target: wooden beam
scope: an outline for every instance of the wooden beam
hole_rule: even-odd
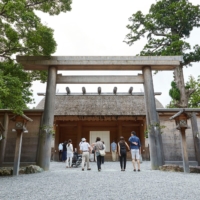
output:
[[[120,92],[119,94],[119,92],[115,94],[111,93],[100,93],[102,94],[95,93],[85,93],[84,96],[100,96],[98,95],[107,96],[114,96],[112,95],[117,96],[144,96],[144,92],[134,92],[131,94],[127,92],[126,93]],[[83,93],[72,93],[68,94],[64,93],[57,93],[54,95],[59,96],[83,96]],[[47,95],[43,92],[41,93],[37,93],[38,96],[43,96]],[[159,92],[154,92],[154,95],[160,95],[163,93]]]
[[[152,70],[174,70],[177,65],[178,67],[183,60],[183,56],[17,56],[16,60],[23,66],[25,70],[48,70],[49,66],[53,66],[57,68],[57,70],[124,70],[142,70],[144,66],[151,66]]]
[[[58,74],[56,83],[59,84],[143,84],[144,82],[143,75],[141,74],[139,74],[135,76],[113,76],[115,75],[109,76],[62,76],[62,74]]]
[[[60,124],[59,127],[76,127],[78,126],[74,124],[70,124],[66,123],[68,124]]]

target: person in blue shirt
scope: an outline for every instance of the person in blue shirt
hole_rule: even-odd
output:
[[[139,172],[140,170],[140,162],[141,146],[140,139],[137,137],[135,132],[133,130],[131,133],[131,137],[129,138],[131,153],[132,157],[132,161],[134,169],[133,171],[136,171],[136,167],[135,163],[137,160],[138,170]]]

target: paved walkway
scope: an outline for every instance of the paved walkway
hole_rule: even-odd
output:
[[[133,172],[132,165],[130,161],[127,164],[127,168],[125,172],[120,172],[119,162],[106,162],[102,167],[102,172],[97,171],[96,163],[91,163],[92,171],[81,171],[81,168],[66,169],[64,163],[55,162],[51,162],[51,167],[48,172],[26,175],[20,175],[17,177],[0,177],[0,200],[45,200],[93,200],[126,200],[124,199],[133,200],[152,200],[157,199],[162,200],[166,199],[173,200],[184,200],[188,199],[195,200],[200,200],[200,174],[186,174],[178,172],[164,172],[157,170],[150,170],[150,162],[143,162],[141,165],[141,172]]]

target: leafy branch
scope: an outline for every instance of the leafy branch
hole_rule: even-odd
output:
[[[161,135],[163,132],[161,130],[167,127],[165,125],[161,125],[157,122],[149,125],[148,124],[148,129],[144,131],[146,132],[144,132],[145,138],[148,138],[148,134],[152,128],[159,130],[160,130]]]
[[[55,131],[53,127],[48,125],[44,125],[40,127],[40,130],[42,130],[42,132],[49,134],[55,135]]]

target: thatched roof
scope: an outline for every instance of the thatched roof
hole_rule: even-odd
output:
[[[106,116],[115,115],[119,116],[121,115],[125,116],[134,115],[146,115],[145,108],[144,96],[100,96],[102,95],[96,96],[70,96],[64,95],[66,96],[56,96],[55,101],[55,115],[59,116],[60,115],[72,115],[95,116],[93,115],[100,116]],[[43,109],[44,107],[44,102],[45,98],[41,100],[41,102],[37,105],[36,109]],[[162,104],[157,100],[156,101],[156,107],[159,108],[163,108]]]

